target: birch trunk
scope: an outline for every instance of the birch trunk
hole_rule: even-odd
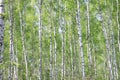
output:
[[[97,77],[97,66],[96,63],[97,63],[96,59],[97,61],[96,56],[97,58],[96,53],[96,48],[95,48],[93,40],[92,39],[92,44],[93,50],[92,48],[93,53],[95,53],[93,57],[93,64],[94,70],[93,68],[94,72],[94,79],[98,78]]]
[[[50,0],[50,12],[51,10],[50,17],[50,22],[49,20],[50,24],[50,80],[53,80],[53,48],[52,50],[53,47],[52,42],[53,44],[52,39],[52,35],[53,25],[52,21],[53,23],[52,14],[52,0]]]
[[[115,42],[114,38],[114,34],[113,29],[114,31],[112,23],[112,12],[111,14],[112,11],[110,9],[110,14],[108,22],[109,33],[110,37],[111,50],[112,54],[111,55],[112,59],[111,57],[112,62],[111,60],[113,68],[113,79],[116,80],[118,79],[117,64],[116,59],[116,54],[115,43],[113,42]]]
[[[92,80],[92,60],[91,50],[90,46],[91,48],[90,43],[90,36],[91,38],[90,33],[90,23],[89,10],[89,0],[86,2],[87,10],[87,47],[88,59],[89,65],[88,63],[89,67],[90,75],[90,80]]]
[[[119,17],[119,0],[116,0],[117,4],[116,2],[117,8],[117,20],[118,32],[118,43],[119,53],[120,51],[120,30]]]
[[[110,80],[113,80],[113,76],[112,67],[110,55],[111,54],[110,49],[110,45],[108,36],[107,29],[105,27],[104,21],[102,20],[101,24],[102,22],[102,28],[104,36],[106,43],[107,54],[107,58],[109,70],[110,76]],[[101,13],[100,14],[102,18],[103,19],[103,17]]]
[[[52,57],[53,57],[52,50],[52,24],[50,30],[51,30],[50,33],[50,80],[54,79],[53,78],[53,74],[52,63],[53,62]]]
[[[4,40],[3,42],[4,36],[4,0],[0,0],[0,65],[4,64],[3,63],[3,58],[4,44]],[[3,71],[1,67],[0,70],[0,80],[3,80]]]
[[[83,49],[82,36],[82,30],[80,20],[80,5],[79,0],[77,0],[77,18],[76,16],[77,20],[76,18],[78,30],[79,42],[80,49],[80,53],[82,60],[82,80],[86,80],[85,75],[85,65],[84,56]]]
[[[20,27],[21,35],[22,43],[22,47],[23,49],[22,50],[25,62],[25,66],[26,74],[26,80],[28,80],[28,69],[27,56],[25,46],[25,38],[24,34],[25,34],[23,30],[23,27],[25,27],[25,25],[23,25],[23,21],[21,12],[19,9],[19,16],[20,20]],[[19,8],[20,9],[21,9],[20,6],[20,0],[18,2],[18,4]],[[24,14],[24,9],[23,12]]]
[[[12,0],[9,0],[9,13],[10,27],[10,65],[9,76],[9,80],[12,80],[13,78],[14,73],[13,75],[14,71],[14,65],[13,67],[14,59],[14,47],[13,43],[14,45],[13,40],[13,4],[12,6],[13,2]]]
[[[120,14],[119,9],[119,4],[120,6],[119,1],[120,0],[116,0],[117,10],[117,15],[116,13],[117,17],[116,15],[117,21],[118,33],[118,50],[119,48],[118,53],[120,52],[120,30],[119,17],[119,12]],[[118,65],[120,69],[120,64],[118,64]],[[119,58],[118,60],[120,60]],[[118,76],[117,77],[118,79]]]
[[[71,40],[70,38],[72,37],[68,38],[70,39],[70,40],[69,44],[70,42],[70,51],[71,57],[70,55],[71,61],[71,79],[73,80],[73,74],[74,76],[73,71],[73,55],[72,51],[73,53],[72,46],[72,38]]]
[[[109,35],[108,37],[109,33],[110,33],[108,29],[110,28],[107,29],[107,27],[105,27],[105,21],[101,11],[100,5],[100,1],[98,1],[99,5],[98,4],[99,8],[99,12],[101,20],[102,28],[103,33],[105,40],[106,46],[107,58],[107,62],[109,70],[109,76],[110,80],[113,80],[114,77],[113,76],[112,66],[111,57],[111,51],[110,44]],[[108,26],[109,28],[109,25]],[[108,31],[107,32],[107,30],[108,30]]]
[[[59,7],[60,5],[59,14],[60,26],[62,38],[62,63],[61,76],[61,80],[64,80],[65,72],[65,41],[64,28],[65,30],[64,25],[64,17],[62,15],[62,8],[61,10],[62,4],[62,0],[59,0]]]
[[[107,35],[108,37],[106,29],[104,26],[104,22],[102,22],[102,28],[104,35],[106,43],[107,53],[107,58],[108,64],[110,75],[110,80],[114,79],[113,78],[112,66],[110,58],[110,47],[108,39]]]
[[[40,59],[39,72],[39,80],[42,80],[42,20],[41,22],[42,18],[42,0],[39,0],[39,4],[38,2],[39,8],[39,43],[40,55]]]
[[[15,51],[16,55],[15,58],[15,62],[18,64],[18,56],[17,43],[17,38],[16,40],[16,46]],[[18,80],[18,66],[19,65],[16,65],[14,74],[15,78],[15,80]]]
[[[58,80],[57,77],[57,68],[56,63],[57,53],[56,49],[57,51],[57,49],[56,36],[56,26],[54,26],[54,80]]]
[[[117,21],[118,33],[118,54],[120,51],[120,30],[119,17],[119,0],[116,0],[117,10],[117,14],[116,12],[117,17],[116,15]],[[119,67],[120,69],[120,61],[118,65]],[[118,60],[120,60],[119,58]]]
[[[118,80],[118,72],[116,59],[116,52],[115,48],[114,44],[115,46],[114,39],[114,34],[112,30],[112,36],[111,34],[112,40],[111,38],[112,42],[112,49],[113,61],[113,68],[114,74],[113,72],[114,76],[114,80]]]
[[[63,32],[62,34],[62,73],[61,80],[64,80],[65,72],[65,49],[64,51],[65,47],[64,49],[65,45],[65,37]]]

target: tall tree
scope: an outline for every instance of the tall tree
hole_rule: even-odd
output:
[[[86,1],[87,13],[87,48],[88,58],[88,62],[90,74],[90,80],[92,80],[92,71],[91,73],[92,69],[92,56],[91,51],[90,38],[91,40],[90,31],[90,21],[89,8],[89,0]]]
[[[56,30],[57,29],[55,23],[54,25],[54,80],[57,80],[57,61],[56,63],[57,57],[57,47],[56,38],[57,37],[56,33],[57,35]]]
[[[26,75],[25,73],[26,79],[27,80],[28,80],[28,66],[27,57],[25,45],[25,31],[24,33],[25,22],[24,21],[26,20],[23,20],[23,15],[25,15],[24,11],[26,7],[25,3],[24,5],[24,9],[21,9],[20,5],[21,1],[19,0],[18,3],[19,8],[19,12],[20,26],[21,37],[22,43],[22,51],[24,59],[25,69]]]
[[[117,10],[117,20],[118,32],[118,41],[119,53],[120,51],[120,30],[119,17],[119,0],[116,0]]]
[[[13,28],[14,24],[13,13],[13,0],[9,0],[9,14],[10,28],[10,65],[9,76],[9,80],[10,80],[14,79],[14,75],[15,69],[14,71],[15,67],[14,65],[13,67],[13,64],[15,59],[14,55],[15,57],[14,50],[14,43],[13,30],[14,26]]]
[[[116,0],[117,4],[116,2],[117,6],[117,19],[118,31],[118,48],[119,46],[118,54],[120,51],[120,29],[119,16],[119,0]],[[117,77],[118,79],[118,76]]]
[[[4,0],[0,0],[0,80],[3,80],[3,73],[2,66],[3,58],[4,44],[4,40],[3,42],[4,36]]]
[[[54,32],[52,31],[53,30],[53,20],[51,16],[52,16],[53,10],[52,10],[52,2],[53,0],[50,0],[49,3],[50,4],[50,9],[49,12],[50,12],[50,16],[49,16],[49,23],[50,23],[50,80],[53,80],[53,39],[52,39],[52,32]],[[50,11],[51,11],[51,12]]]
[[[65,74],[65,20],[62,12],[63,10],[62,6],[63,8],[62,0],[59,0],[59,7],[60,5],[59,12],[59,28],[61,29],[62,41],[62,49],[61,47],[62,51],[61,49],[62,53],[62,63],[61,76],[61,80],[64,80]]]
[[[42,80],[42,20],[41,22],[42,18],[42,1],[44,0],[38,0],[39,13],[39,46],[40,54],[40,58],[39,71],[39,80]]]
[[[81,15],[80,17],[80,4],[79,0],[77,0],[77,15],[76,17],[77,19],[76,18],[78,30],[79,44],[80,48],[80,53],[82,60],[82,64],[81,62],[82,66],[82,80],[83,80],[87,79],[85,77],[85,67],[84,54],[83,49],[82,36],[82,31],[80,19]]]
[[[106,46],[106,50],[107,56],[106,54],[107,58],[107,64],[108,62],[107,66],[109,69],[109,76],[110,80],[113,80],[113,73],[112,69],[111,56],[110,57],[111,53],[110,42],[109,38],[108,34],[109,35],[107,27],[105,27],[105,20],[101,10],[100,4],[100,0],[97,2],[99,3],[98,8],[99,6],[99,12],[101,19],[101,24],[103,33],[105,40]],[[109,25],[108,26],[109,28]]]

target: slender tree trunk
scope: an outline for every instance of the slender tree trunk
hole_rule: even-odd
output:
[[[113,79],[116,80],[118,79],[118,73],[117,68],[116,55],[116,51],[114,41],[115,43],[114,38],[114,34],[113,29],[114,31],[112,24],[112,12],[111,14],[112,11],[110,9],[110,14],[108,22],[109,33],[110,37],[111,50],[112,54],[111,55],[112,59],[111,57],[112,62],[111,60],[113,68]]]
[[[90,46],[91,48],[90,43],[90,36],[91,38],[90,33],[90,23],[89,10],[89,0],[86,2],[87,10],[87,50],[88,56],[88,60],[89,64],[88,62],[90,75],[90,80],[92,80],[92,59],[91,50]]]
[[[107,54],[107,58],[109,70],[110,76],[110,80],[113,80],[113,76],[112,67],[110,55],[111,51],[110,53],[110,46],[108,37],[107,30],[105,27],[104,21],[102,20],[101,24],[102,22],[102,28],[104,35],[104,36],[106,43]],[[101,13],[101,16],[103,19],[102,15]]]
[[[114,34],[112,30],[112,36],[111,34],[112,40],[111,38],[112,42],[111,41],[112,45],[112,49],[113,61],[113,66],[114,76],[114,80],[118,80],[118,72],[116,59],[116,52],[115,48],[114,44],[115,46],[114,41]]]
[[[100,16],[102,20],[101,19],[102,29],[103,32],[106,44],[106,48],[107,56],[107,60],[109,71],[109,76],[110,80],[113,80],[114,77],[113,76],[112,66],[111,59],[111,55],[110,57],[111,53],[110,42],[108,35],[109,35],[107,31],[107,28],[105,27],[104,18],[101,11],[100,5],[100,1],[98,1],[99,3],[99,8]],[[109,25],[108,26],[109,28]]]
[[[24,34],[25,34],[23,30],[23,27],[25,27],[25,25],[23,25],[23,21],[21,11],[19,10],[20,23],[20,28],[22,41],[23,54],[24,56],[25,64],[26,76],[26,80],[28,80],[28,69],[27,56],[25,46],[25,38]],[[18,2],[19,5],[18,5],[20,9],[20,0]]]
[[[62,73],[61,80],[64,80],[65,72],[65,53],[64,55],[65,49],[64,51],[65,47],[64,49],[65,45],[65,37],[63,32],[62,34]]]
[[[117,4],[116,2],[117,8],[117,20],[118,32],[118,41],[119,53],[120,51],[120,30],[119,17],[119,0],[116,0]]]
[[[53,56],[52,51],[53,53],[52,46],[52,24],[50,27],[51,32],[50,30],[50,80],[54,79],[53,78],[53,70],[52,66],[53,60],[52,61]]]
[[[78,72],[78,70],[76,66],[76,65],[80,65],[78,64],[76,64],[78,56],[77,58],[76,45],[75,33],[74,35],[73,33],[73,44],[74,44],[73,49],[74,51],[73,54],[74,52],[73,57],[73,80],[77,79],[76,75],[77,77],[76,72],[76,68]]]
[[[72,38],[71,46],[73,44],[72,50],[73,50],[71,54],[72,54],[72,60],[71,58],[72,66],[72,73],[71,71],[72,75],[72,78],[70,79],[75,80],[76,78],[75,70],[76,66],[76,57],[77,59],[76,52],[76,41],[74,33],[73,33]],[[74,32],[76,30],[72,31]],[[77,63],[77,65],[78,65],[78,64]]]
[[[52,12],[53,12],[52,9],[52,0],[50,0],[50,12],[51,10],[50,16],[50,20],[49,18],[50,22],[49,20],[50,24],[50,80],[53,80],[53,48],[52,50],[53,47],[52,42],[53,44],[52,39],[53,41],[52,36],[53,25]]]
[[[57,77],[57,68],[56,63],[57,53],[56,49],[57,51],[57,49],[56,36],[56,26],[54,26],[54,80],[58,80]]]
[[[80,52],[82,60],[82,80],[86,80],[85,75],[85,65],[84,56],[83,49],[82,36],[82,30],[80,20],[80,5],[79,0],[77,0],[77,20],[76,18],[77,22],[78,32],[79,40]]]
[[[71,61],[71,79],[73,80],[74,75],[73,72],[73,52],[72,45],[72,41],[71,37],[69,38],[70,40],[69,44],[70,42],[70,51],[71,57],[70,55]]]
[[[116,15],[117,21],[118,33],[118,55],[120,51],[120,30],[119,17],[119,12],[120,14],[119,9],[119,4],[120,6],[119,1],[120,0],[116,0],[117,10],[117,14],[116,12],[117,17]],[[118,64],[118,65],[120,69],[120,63],[119,61]],[[120,59],[117,60],[119,60],[120,61]]]
[[[4,0],[0,0],[0,65],[4,64],[3,63],[3,58],[4,44],[4,40],[3,42],[4,36]],[[0,80],[3,80],[3,71],[1,67],[0,70]]]
[[[97,66],[96,63],[97,63],[96,59],[97,61],[96,56],[97,58],[96,53],[96,48],[95,48],[93,40],[92,41],[92,45],[93,49],[92,50],[93,52],[91,53],[94,53],[93,60],[93,66],[94,70],[93,68],[94,72],[94,79],[96,80],[97,76]]]
[[[52,61],[53,56],[52,51],[53,53],[52,46],[52,24],[51,26],[50,30],[51,28],[50,35],[50,80],[54,79],[53,78],[53,70],[52,66],[53,60]]]
[[[14,73],[15,77],[15,80],[18,80],[18,55],[17,44],[17,40],[16,38],[16,42],[15,53],[16,51],[15,61],[17,64],[15,68],[15,73],[14,71],[15,75]]]
[[[104,22],[102,22],[102,28],[104,35],[106,43],[107,53],[107,57],[108,65],[110,73],[110,80],[114,79],[113,78],[112,66],[110,58],[110,47],[108,39],[107,35],[108,37],[106,29],[104,26]]]
[[[42,18],[42,0],[39,0],[39,4],[38,2],[39,8],[39,43],[40,47],[39,45],[40,53],[40,59],[39,72],[39,80],[42,80],[42,20],[41,22]]]
[[[14,67],[13,65],[14,59],[14,47],[13,34],[13,22],[14,24],[13,19],[13,4],[12,6],[13,2],[12,0],[9,0],[9,13],[10,27],[10,65],[9,76],[9,80],[12,80],[13,78],[14,73],[13,75],[14,71]]]
[[[64,80],[65,72],[65,34],[64,36],[65,32],[64,28],[65,30],[64,25],[64,17],[62,15],[62,8],[61,10],[62,4],[62,0],[59,0],[59,7],[60,5],[59,13],[60,27],[60,29],[63,31],[61,32],[62,38],[62,65],[61,76],[61,80]]]

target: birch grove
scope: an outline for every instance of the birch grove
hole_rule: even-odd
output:
[[[120,14],[120,0],[0,0],[0,80],[119,80],[120,78],[120,58],[119,60],[120,54]]]

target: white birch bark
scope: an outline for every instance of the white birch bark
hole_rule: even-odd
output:
[[[102,29],[105,40],[106,45],[107,59],[108,66],[109,70],[109,76],[110,80],[113,80],[114,77],[113,76],[112,66],[111,57],[111,53],[110,42],[108,34],[109,36],[109,32],[106,30],[108,30],[105,26],[105,22],[103,21],[105,21],[100,7],[100,1],[98,1],[99,3],[98,7],[99,5],[99,12],[101,20],[100,20],[102,25]],[[109,28],[109,25],[108,26]]]
[[[110,45],[108,35],[107,30],[105,26],[104,21],[102,20],[101,24],[102,22],[102,29],[106,43],[107,54],[107,58],[109,70],[110,76],[110,80],[113,80],[113,76],[112,65],[110,57],[111,52],[110,49]],[[102,18],[103,19],[102,13],[100,13],[100,14]]]
[[[85,67],[84,54],[83,49],[82,36],[82,30],[80,20],[80,5],[79,0],[77,0],[77,18],[76,16],[77,20],[76,18],[78,30],[79,42],[80,49],[80,53],[82,60],[82,80],[86,80],[85,75]]]
[[[12,6],[13,3],[12,2],[14,1],[10,0],[9,1],[9,14],[10,28],[10,64],[9,68],[10,66],[9,73],[9,80],[12,80],[13,78],[14,73],[13,75],[14,72],[14,65],[13,67],[14,59],[14,51],[13,38],[13,4]]]
[[[112,12],[111,14],[112,11],[110,9],[110,15],[108,21],[109,34],[110,38],[109,41],[110,39],[111,48],[110,46],[112,54],[111,55],[112,59],[111,57],[112,62],[111,60],[112,64],[113,68],[112,67],[113,71],[113,79],[116,80],[118,79],[118,73],[117,68],[116,55],[115,43],[113,42],[115,42],[114,39],[114,35],[112,21]]]
[[[40,54],[40,58],[39,71],[39,80],[42,80],[42,20],[41,22],[42,18],[42,0],[39,0],[39,4],[38,2],[39,8],[39,46]]]
[[[117,8],[117,20],[118,32],[118,43],[119,53],[120,51],[120,30],[119,17],[119,12],[120,14],[119,9],[119,0],[116,0],[117,4],[116,2]]]
[[[89,67],[90,75],[90,80],[92,80],[92,72],[91,74],[92,70],[92,59],[91,50],[90,46],[91,48],[90,43],[90,36],[91,38],[90,33],[90,23],[89,10],[89,0],[86,2],[87,10],[87,47],[88,59],[89,65],[88,63]]]
[[[111,38],[112,42],[112,48],[113,60],[113,68],[114,74],[113,72],[114,76],[114,80],[118,80],[118,71],[116,59],[116,52],[115,48],[114,44],[115,46],[114,41],[114,34],[112,30],[112,36],[111,34],[112,40]]]
[[[65,72],[65,49],[64,51],[65,47],[65,39],[64,32],[62,32],[62,73],[61,80],[64,80]],[[61,23],[61,25],[62,25],[62,24]],[[63,31],[63,30],[62,29],[62,31]]]
[[[69,43],[70,43],[70,54],[72,55],[70,57],[71,58],[71,79],[73,79],[74,76],[74,74],[73,74],[73,53],[72,52],[74,51],[72,50],[72,39],[70,39],[70,42]],[[71,37],[70,37],[71,38]]]
[[[62,0],[59,0],[59,5],[60,7],[59,12],[59,16],[60,26],[62,38],[62,63],[61,76],[61,80],[64,80],[65,72],[65,34],[64,36],[65,32],[65,29],[64,24],[65,24],[64,20],[65,20],[63,16],[62,15],[62,7],[61,9],[62,5]]]
[[[1,66],[3,62],[3,58],[4,44],[4,40],[3,42],[4,36],[4,0],[0,0],[0,64]],[[1,67],[0,70],[0,80],[3,80],[3,71]]]
[[[52,50],[53,47],[52,42],[53,44],[52,39],[53,41],[52,36],[53,25],[52,12],[52,0],[50,0],[50,12],[51,10],[49,22],[50,22],[50,80],[53,80],[53,48]]]
[[[25,25],[23,23],[22,14],[20,10],[21,10],[20,5],[20,0],[18,2],[19,10],[20,8],[19,12],[20,24],[21,37],[22,41],[22,50],[24,58],[25,64],[26,76],[26,80],[28,80],[28,69],[27,56],[25,46],[25,38],[24,34],[25,34],[23,31],[23,27],[25,27]],[[24,11],[23,10],[23,12],[24,12]]]
[[[15,68],[14,76],[16,76],[14,78],[16,79],[14,80],[18,80],[18,56],[17,43],[17,38],[16,41],[16,45],[15,50],[16,56],[15,57],[15,61],[17,64]]]
[[[51,29],[50,34],[50,80],[54,79],[53,78],[53,71],[52,64],[53,60],[52,59],[53,56],[52,51],[53,53],[52,46],[52,26],[51,24],[50,31]]]
[[[76,65],[80,66],[78,65],[80,64],[76,64],[77,62],[77,57],[78,59],[77,54],[77,53],[76,49],[77,51],[76,47],[76,43],[75,34],[73,34],[73,41],[74,45],[73,48],[74,52],[73,57],[73,80],[77,78],[76,75],[76,71],[80,69],[77,69],[77,66]]]
[[[119,0],[116,0],[117,10],[117,14],[116,12],[117,17],[116,15],[117,21],[118,33],[118,54],[120,51],[120,25],[119,20],[119,16],[120,10],[119,12],[119,7],[120,3],[119,5]],[[120,69],[120,61],[118,65],[119,67]],[[120,60],[119,58],[118,60]]]
[[[104,25],[104,22],[102,22],[102,28],[104,35],[106,43],[107,53],[107,58],[108,64],[110,75],[110,80],[114,79],[113,78],[112,66],[110,58],[110,47],[108,39],[108,35],[106,29]]]
[[[57,53],[56,49],[57,51],[57,49],[56,36],[56,26],[54,26],[54,80],[58,80],[57,77],[57,68],[56,63]]]
[[[93,40],[92,41],[93,50],[92,48],[93,52],[94,53],[95,53],[93,57],[93,64],[94,70],[93,68],[94,72],[94,79],[98,78],[97,77],[97,66],[96,63],[97,63],[96,59],[97,61],[96,56],[96,48],[95,48]]]

